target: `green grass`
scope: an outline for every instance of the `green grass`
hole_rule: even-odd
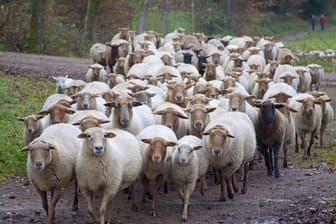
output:
[[[23,123],[18,121],[17,122],[17,117],[23,117],[33,113],[38,113],[44,102],[47,97],[54,92],[55,84],[50,81],[40,81],[16,75],[8,75],[0,72],[0,97],[1,101],[0,108],[0,156],[0,181],[4,180],[12,176],[21,176],[26,175],[25,167],[27,154],[22,152],[21,149],[23,146]]]

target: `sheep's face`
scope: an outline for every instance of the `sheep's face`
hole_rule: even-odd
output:
[[[192,123],[193,128],[198,131],[200,132],[203,131],[207,123],[206,122],[208,117],[208,113],[216,109],[214,108],[208,108],[203,105],[199,104],[195,104],[197,105],[192,106],[189,111],[190,115],[190,119]]]
[[[174,98],[174,102],[178,104],[182,104],[185,103],[185,96],[187,95],[186,90],[186,86],[182,84],[175,84],[173,88],[174,88],[173,92]]]
[[[115,111],[118,118],[119,123],[121,127],[125,128],[129,127],[130,121],[132,120],[133,114],[133,106],[132,101],[128,98],[121,98],[116,102],[115,107]]]
[[[65,94],[69,96],[76,94],[78,91],[78,87],[76,86],[71,86],[67,88],[66,89]]]
[[[22,149],[24,151],[29,151],[29,158],[31,162],[31,163],[36,170],[41,171],[45,170],[46,167],[52,162],[53,158],[53,153],[52,153],[56,148],[55,146],[51,144],[44,141],[39,140],[33,142],[27,146]]]
[[[257,93],[257,97],[258,99],[262,99],[264,95],[268,88],[270,80],[266,79],[260,79],[262,80],[257,80],[257,81],[259,84],[259,88]]]
[[[89,151],[87,153],[90,155],[103,156],[106,150],[106,144],[107,138],[112,138],[116,136],[113,132],[109,132],[104,130],[103,128],[93,127],[88,129],[84,132],[82,133],[77,137],[86,139],[85,143],[86,147]]]
[[[99,76],[100,70],[103,68],[99,67],[90,67],[92,70],[92,80],[90,81],[99,81]]]
[[[149,144],[148,157],[150,158],[147,158],[155,164],[159,164],[165,160],[167,153],[167,147],[174,146],[177,144],[174,142],[167,141],[164,139],[160,137],[154,137],[156,138],[148,139],[142,139],[142,141],[148,144]]]
[[[161,58],[160,58],[164,64],[165,65],[171,65],[172,64],[171,61],[171,57],[169,55],[165,54],[166,55],[161,56]]]
[[[288,85],[292,85],[293,81],[296,77],[293,76],[289,74],[287,75],[285,75],[280,78],[285,82],[283,83],[287,83]]]
[[[177,152],[178,162],[183,165],[187,164],[195,158],[195,156],[193,147],[187,144],[180,144],[179,146],[178,144],[177,150],[176,148]]]
[[[33,134],[37,132],[41,127],[40,128],[40,124],[39,120],[44,117],[40,115],[34,116],[36,115],[31,115],[19,120],[22,121],[24,121],[26,129],[26,131],[27,129],[29,134]]]
[[[218,99],[219,93],[220,93],[218,89],[219,88],[217,88],[213,86],[208,86],[206,92],[206,96],[212,99]]]
[[[288,103],[288,99],[292,97],[288,95],[285,93],[281,92],[275,95],[274,96],[276,102],[279,103]]]
[[[210,98],[208,98],[204,95],[202,94],[197,94],[193,96],[192,97],[189,101],[190,105],[200,104],[204,105],[208,104],[208,103],[210,100]]]
[[[77,107],[77,110],[93,110],[97,108],[96,99],[97,95],[95,94],[90,93],[86,92],[84,92],[78,95]]]
[[[223,82],[223,89],[227,89],[231,87],[235,87],[236,83],[235,79],[233,78],[226,78]]]
[[[139,102],[142,104],[146,105],[150,107],[151,107],[152,103],[152,98],[155,94],[154,95],[146,91],[140,91],[138,92],[129,94],[133,97]]]
[[[233,138],[233,137],[229,132],[228,130],[221,126],[216,126],[212,128],[203,133],[203,135],[209,135],[210,139],[211,148],[209,149],[211,154],[215,157],[219,157],[223,155],[225,147],[226,142],[227,144],[228,138]]]
[[[271,123],[274,122],[275,118],[275,106],[271,101],[267,101],[263,103],[260,108],[261,114],[263,121],[267,123]]]
[[[206,80],[206,81],[215,80],[216,78],[216,65],[214,64],[206,64],[204,75],[204,76]]]
[[[153,114],[161,115],[161,124],[166,126],[170,128],[176,133],[179,125],[179,118],[184,119],[188,119],[188,117],[172,108],[171,109],[170,107],[165,110],[164,110],[153,112]]]
[[[243,104],[244,104],[245,100],[241,94],[235,93],[231,93],[233,94],[229,94],[228,99],[229,97],[229,111],[240,111],[245,112],[245,108]]]
[[[313,116],[315,109],[315,103],[320,103],[311,98],[305,98],[307,99],[297,100],[297,102],[302,103],[304,114],[309,116]]]
[[[65,123],[66,121],[66,114],[71,114],[75,113],[75,111],[60,104],[55,104],[55,105],[49,108],[48,112],[50,116],[50,120],[51,124]],[[43,112],[42,113],[43,115]]]
[[[182,53],[183,55],[183,63],[190,64],[192,63],[192,60],[193,54],[186,52]]]

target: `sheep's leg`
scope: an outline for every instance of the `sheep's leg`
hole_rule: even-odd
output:
[[[179,185],[180,186],[176,186],[176,190],[178,193],[179,198],[180,198],[183,204],[184,200],[184,195],[182,187]]]
[[[232,183],[233,189],[236,194],[238,191],[239,191],[236,180],[235,174],[232,175],[232,181],[231,179]],[[242,171],[244,170],[242,169],[241,169]]]
[[[272,173],[274,169],[273,162],[273,157],[272,148],[267,149],[270,150],[268,152],[269,158],[269,162]]]
[[[73,203],[72,207],[72,211],[74,211],[74,212],[78,210],[78,184],[76,178],[74,182],[75,187],[74,192],[75,190],[74,195]]]
[[[308,159],[307,148],[307,144],[305,140],[306,136],[305,132],[304,134],[302,134],[301,138],[302,144],[304,151],[303,159],[306,160]]]
[[[130,186],[130,191],[132,196],[131,200],[132,198],[132,210],[135,211],[138,209],[136,198],[135,191],[135,183],[132,183]]]
[[[54,220],[55,216],[55,208],[57,203],[61,196],[63,192],[64,191],[56,190],[52,190],[52,195],[49,208],[48,211],[48,224],[52,224]]]
[[[156,180],[155,184],[155,188],[153,192],[153,196],[151,208],[151,214],[152,216],[156,216],[156,201],[157,195],[159,191],[163,185],[164,184],[164,180],[162,176],[159,176]]]
[[[47,192],[43,191],[40,190],[36,188],[36,189],[40,196],[42,201],[42,205],[48,217],[48,203],[47,196]]]
[[[267,148],[263,148],[262,151],[264,157],[265,163],[265,165],[267,169],[267,174],[268,176],[272,176],[273,174],[272,175],[272,170],[270,166],[270,162],[268,150]]]
[[[249,168],[249,164],[248,162],[244,164],[244,170],[243,183],[243,187],[241,191],[242,194],[245,194],[247,191],[247,176]]]
[[[326,126],[322,124],[320,130],[320,147],[322,147],[324,143],[324,139],[323,139],[325,128],[326,130]]]
[[[298,140],[298,136],[299,135],[295,134],[295,152],[298,153],[299,153],[299,147]]]
[[[187,221],[187,215],[190,198],[190,194],[191,195],[195,187],[195,183],[194,183],[187,185],[184,193],[184,206],[183,210],[182,219],[183,222]]]
[[[278,154],[280,146],[276,146],[276,148],[275,146],[273,150],[274,156],[274,176],[275,178],[279,178],[280,176],[278,162]]]
[[[114,194],[110,192],[106,191],[103,194],[103,196],[100,207],[99,212],[99,216],[100,224],[105,224],[105,217],[107,222],[111,222],[112,216],[111,218],[112,199]]]
[[[207,185],[205,175],[202,175],[200,178],[200,184],[201,184],[200,188],[200,192],[201,196],[204,196],[205,192],[207,189]]]
[[[233,198],[233,194],[231,186],[230,182],[231,183],[232,176],[230,177],[231,176],[226,176],[225,179],[227,189],[227,193],[230,200],[231,199]]]
[[[141,179],[141,180],[143,187],[143,192],[144,190],[143,195],[142,202],[146,202],[147,200],[146,196],[147,198],[148,196],[148,199],[152,200],[152,196],[150,192],[149,183],[149,181],[147,177],[146,176],[142,176]]]
[[[287,159],[287,152],[289,144],[288,143],[284,143],[283,146],[283,157],[284,155],[283,162],[283,166],[284,168],[288,168]]]
[[[83,192],[86,198],[87,202],[87,208],[88,212],[92,218],[94,222],[98,222],[99,220],[95,213],[94,214],[93,203],[93,192],[89,191],[90,190],[85,189]]]
[[[217,169],[217,172],[219,176],[220,185],[220,189],[221,189],[219,201],[226,201],[226,198],[224,192],[225,188],[224,190],[224,177],[223,170],[221,169]]]
[[[316,134],[317,131],[315,130],[311,133],[310,140],[307,150],[307,155],[310,156],[311,156],[311,152],[310,154],[311,148],[314,142],[314,138]]]

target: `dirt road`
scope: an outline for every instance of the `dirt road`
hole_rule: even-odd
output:
[[[287,169],[281,169],[281,179],[276,179],[266,176],[266,171],[262,162],[258,161],[255,169],[250,172],[247,194],[236,194],[233,200],[219,202],[219,186],[210,184],[205,196],[201,198],[198,187],[192,195],[188,223],[252,223],[336,223],[336,192],[335,188],[336,180],[336,174],[335,169],[305,169],[294,167]],[[1,52],[0,57],[0,70],[7,73],[24,75],[40,79],[51,79],[51,75],[63,75],[67,74],[72,78],[83,78],[88,66],[92,61],[88,59],[70,58]],[[0,184],[0,224],[33,223],[46,223],[46,216],[42,208],[40,199],[36,192],[25,177],[20,177]],[[149,204],[139,204],[139,210],[135,212],[131,211],[130,201],[126,200],[126,194],[119,193],[113,201],[113,211],[114,223],[153,223],[171,224],[180,222],[182,206],[175,191],[169,191],[167,195],[162,193],[158,197],[157,217],[149,217]],[[71,201],[73,190],[72,185],[61,199],[56,210],[56,223],[63,224],[73,223],[75,224],[92,223],[90,218],[86,211],[86,203],[83,197],[80,198],[80,210],[76,213],[71,213]],[[327,80],[333,80],[335,76],[330,74],[323,83],[322,90],[329,92],[333,88]],[[328,143],[334,140],[335,123],[329,130]],[[141,183],[137,183],[137,194],[139,199],[142,191]],[[289,160],[302,156],[290,152]],[[318,153],[320,149],[313,149]],[[96,203],[100,200],[99,196]]]

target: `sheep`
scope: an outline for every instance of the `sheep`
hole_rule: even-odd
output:
[[[112,221],[112,201],[117,192],[129,186],[132,186],[132,210],[136,209],[135,191],[134,184],[142,168],[142,158],[139,143],[135,136],[127,131],[115,129],[110,131],[99,127],[92,127],[78,135],[78,139],[84,139],[78,154],[76,162],[76,170],[78,185],[81,191],[84,195],[87,201],[87,209],[94,222],[99,222],[102,224]],[[93,208],[93,194],[101,190],[102,192],[102,198],[99,211],[99,216],[96,215]]]
[[[227,200],[224,194],[224,178],[227,186],[227,191],[229,198],[233,198],[233,195],[230,182],[233,186],[236,193],[238,190],[235,184],[235,180],[234,176],[236,171],[242,166],[244,167],[243,187],[241,191],[243,193],[247,193],[247,183],[248,167],[251,160],[252,162],[256,147],[256,135],[254,127],[248,116],[241,112],[227,112],[222,115],[222,118],[212,120],[207,126],[203,134],[202,140],[207,153],[209,157],[210,165],[217,169],[220,179],[221,190],[219,200],[223,201]]]
[[[247,63],[251,69],[254,69],[260,72],[262,72],[264,69],[266,65],[266,61],[264,57],[258,54],[254,54],[252,55],[248,58]]]
[[[102,65],[96,63],[91,65],[90,65],[87,72],[85,76],[85,81],[88,82],[97,81],[106,82],[106,79],[107,73]]]
[[[56,204],[67,188],[72,180],[75,179],[75,166],[77,154],[80,147],[81,140],[76,137],[80,134],[80,130],[70,124],[58,124],[46,128],[41,135],[29,144],[23,147],[22,151],[28,151],[27,164],[27,173],[30,181],[37,191],[41,198],[43,207],[47,215],[47,223],[50,224],[54,223]],[[75,190],[72,210],[75,212],[78,208],[77,184],[75,180]],[[51,196],[49,206],[47,196],[48,191],[51,191]]]
[[[49,95],[45,101],[41,109],[41,111],[48,110],[49,108],[50,107],[54,105],[59,101],[64,99],[65,100],[71,102],[72,100],[72,98],[71,97],[64,94],[60,94],[56,93],[56,94]]]
[[[273,78],[274,76],[275,71],[279,65],[279,61],[276,61],[272,60],[267,62],[269,63],[265,65],[267,66],[264,67],[264,72],[271,74],[269,76],[269,78]]]
[[[206,97],[204,94],[195,94],[189,97],[187,97],[188,104],[186,108],[190,108],[192,106],[196,104],[208,105],[209,101],[210,103],[211,98]]]
[[[167,126],[173,130],[178,138],[180,138],[187,134],[189,134],[190,130],[189,124],[188,117],[185,113],[181,107],[173,103],[167,102],[162,103],[164,104],[159,105],[155,108],[154,109],[152,113],[155,115],[159,115],[155,117],[155,123],[157,124],[161,124]]]
[[[192,50],[186,49],[188,50],[181,50],[177,52],[176,53],[174,57],[175,57],[176,64],[177,63],[182,63],[191,64],[195,66],[198,70],[198,57],[194,51]]]
[[[95,126],[100,126],[100,124],[105,124],[110,122],[110,121],[107,116],[103,113],[99,111],[95,110],[80,110],[78,111],[77,111],[69,117],[68,123],[75,125],[79,125],[82,132],[88,128],[88,127]]]
[[[311,147],[314,141],[314,138],[319,131],[321,127],[322,117],[322,110],[320,106],[320,102],[315,99],[311,94],[305,93],[300,93],[291,98],[290,103],[289,102],[290,107],[298,111],[298,112],[294,114],[295,127],[296,133],[296,144],[295,149],[297,153],[299,149],[298,140],[298,136],[300,137],[303,150],[304,150],[303,159],[306,160],[310,154]],[[310,134],[310,141],[307,145],[306,138],[306,134]]]
[[[278,163],[278,155],[281,148],[283,148],[284,157],[283,164],[284,167],[287,167],[287,152],[292,139],[292,135],[291,128],[289,121],[285,115],[278,110],[276,110],[284,106],[283,104],[274,103],[268,100],[262,102],[254,105],[260,109],[259,111],[257,120],[256,129],[257,144],[262,154],[263,154],[268,176],[273,176],[273,170],[274,172],[274,177],[279,179],[280,175]]]
[[[262,78],[264,79],[256,80],[256,84],[255,84],[251,95],[257,96],[255,97],[258,99],[262,99],[266,91],[268,90],[269,86],[269,85],[271,81],[270,79],[266,79]]]
[[[139,132],[136,137],[140,143],[141,152],[143,161],[141,173],[140,175],[142,183],[144,189],[142,201],[145,202],[147,198],[152,200],[150,212],[151,216],[156,216],[156,200],[159,189],[161,188],[164,182],[168,180],[171,168],[171,161],[172,153],[177,142],[177,138],[174,132],[169,128],[163,125],[150,125]],[[149,183],[151,181],[155,181],[155,184],[153,193],[150,192]]]
[[[124,57],[119,57],[116,61],[116,62],[113,67],[113,73],[120,74],[124,75],[125,77],[125,71],[124,66],[126,58]]]
[[[76,80],[73,80],[70,86],[66,87],[64,93],[65,95],[69,96],[73,95],[84,88],[87,83],[85,81],[78,79],[74,79]]]
[[[203,76],[206,81],[215,80],[220,80],[224,79],[225,75],[223,69],[224,71],[223,67],[218,65],[214,64],[207,63],[205,66],[205,70]]]
[[[134,64],[141,63],[145,55],[145,52],[143,51],[133,51],[135,52],[128,53],[125,59],[124,68],[124,74],[128,74],[129,70]]]
[[[201,139],[192,135],[187,135],[178,140],[176,148],[173,153],[172,157],[171,172],[171,179],[181,200],[183,204],[182,221],[187,221],[188,215],[188,209],[190,197],[194,190],[198,179],[202,180],[201,181],[201,194],[203,197],[206,186],[206,181],[205,176],[208,168],[209,162],[205,151]]]
[[[296,95],[297,93],[297,91],[291,86],[286,83],[275,83],[269,87],[265,93],[263,97],[263,100],[271,100],[278,103],[287,103],[289,102],[288,99]]]
[[[295,70],[297,73],[299,77],[299,84],[297,88],[297,91],[301,93],[303,93],[309,91],[310,89],[312,79],[311,75],[309,71],[306,67],[302,66],[294,66]]]
[[[154,116],[150,107],[142,104],[135,100],[131,96],[127,96],[121,95],[114,100],[116,101],[106,103],[105,106],[109,107],[113,107],[110,118],[112,128],[117,128],[129,131],[135,135],[139,133],[143,129],[148,126],[154,124],[155,122]]]
[[[201,138],[202,137],[202,133],[207,125],[210,121],[209,113],[214,111],[217,108],[215,107],[211,107],[200,104],[194,104],[186,109],[186,112],[188,112],[189,116],[190,125],[191,133],[189,133],[193,135]]]
[[[71,86],[71,85],[73,81],[73,79],[69,78],[68,79],[68,75],[63,76],[65,77],[57,76],[59,77],[53,76],[52,77],[56,82],[56,91],[54,91],[58,94],[63,94],[65,93],[65,89],[70,86]]]
[[[280,64],[287,64],[291,65],[292,64],[294,59],[295,59],[295,57],[293,53],[290,49],[286,48],[279,48],[278,51],[277,60],[279,60]]]
[[[42,110],[37,114],[45,116],[48,115],[45,119],[46,119],[45,123],[45,127],[47,127],[54,124],[63,123],[67,123],[69,118],[69,114],[72,114],[76,112],[76,111],[72,109],[67,106],[62,105],[64,104],[58,103],[56,101],[56,103],[52,105],[47,107],[47,109],[43,110]],[[62,101],[64,100],[59,100]]]
[[[110,72],[113,72],[113,67],[118,59],[118,58],[127,56],[131,50],[130,42],[126,40],[120,39],[119,40],[111,41],[111,43],[107,43],[106,45],[105,58],[105,62],[106,66],[109,66]]]
[[[106,45],[101,43],[96,43],[92,45],[90,49],[90,56],[93,61],[93,63],[97,63],[100,64],[105,67],[106,65],[105,57]]]
[[[105,113],[105,108],[104,104],[107,102],[100,96],[100,94],[82,91],[80,91],[73,95],[72,96],[73,99],[77,101],[76,105],[73,107],[77,110],[97,110],[102,112]]]
[[[290,85],[296,90],[297,90],[300,80],[300,79],[294,67],[290,65],[286,64],[280,64],[275,71],[273,79],[274,81],[274,83],[283,82],[284,82]]]
[[[186,97],[188,97],[187,89],[191,88],[193,85],[193,83],[185,84],[181,82],[174,82],[170,84],[168,84],[168,91],[166,94],[165,101],[168,102],[174,103],[184,108],[187,106],[187,102]]]
[[[324,137],[324,133],[329,124],[331,123],[334,118],[334,110],[330,103],[331,101],[331,100],[328,95],[324,92],[317,92],[315,91],[311,93],[320,104],[322,111],[322,118],[320,132],[320,146],[321,148],[324,144],[324,140],[323,142]]]
[[[308,64],[306,67],[309,69],[312,79],[310,87],[310,91],[313,91],[313,85],[315,86],[315,90],[318,91],[319,91],[319,89],[320,83],[324,76],[324,71],[323,67],[317,64]]]
[[[24,145],[28,145],[31,142],[36,138],[40,136],[42,132],[45,128],[46,123],[45,125],[46,120],[41,118],[44,118],[44,116],[31,114],[31,115],[21,118],[22,117],[16,118],[20,121],[24,122],[23,139]]]
[[[125,77],[124,75],[120,74],[112,73],[110,73],[106,75],[106,81],[109,87],[110,88],[112,88],[116,85],[120,83],[122,83],[126,82]]]

